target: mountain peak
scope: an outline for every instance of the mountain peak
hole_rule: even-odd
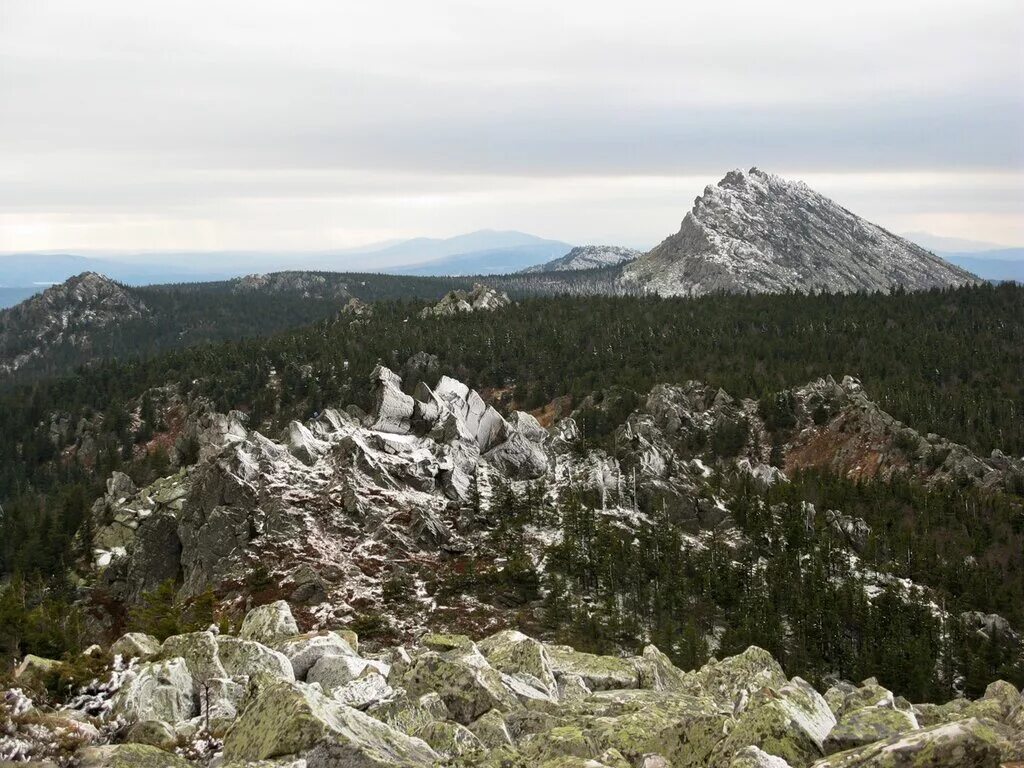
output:
[[[679,232],[624,269],[623,282],[638,284],[661,295],[698,295],[717,292],[818,292],[888,291],[898,287],[914,290],[973,283],[977,278],[929,252],[861,218],[804,184],[752,167],[748,172],[739,169],[728,172],[716,185],[708,185],[683,220]]]

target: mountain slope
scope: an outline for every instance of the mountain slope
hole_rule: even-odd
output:
[[[572,271],[613,266],[630,262],[642,256],[643,252],[633,249],[616,246],[589,245],[585,246],[577,246],[560,258],[522,270],[525,273]]]
[[[681,229],[643,257],[624,268],[622,280],[662,295],[699,295],[717,292],[821,292],[889,291],[897,287],[914,290],[976,283],[976,277],[927,251],[859,217],[800,182],[789,181],[754,168],[747,172],[740,170],[730,172],[716,185],[707,187],[682,222]]]

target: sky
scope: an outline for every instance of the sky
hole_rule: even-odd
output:
[[[127,251],[252,249],[299,251],[350,247],[414,235],[442,237],[485,228],[515,229],[570,242],[650,246],[676,230],[694,198],[731,168],[755,166],[804,181],[861,215],[898,232],[920,232],[1003,245],[1024,245],[1024,4],[1019,0],[824,0],[673,2],[468,2],[236,1],[0,0],[0,252],[32,250]]]

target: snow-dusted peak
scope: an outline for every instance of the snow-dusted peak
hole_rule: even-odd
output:
[[[899,286],[912,290],[972,283],[974,276],[927,251],[859,217],[805,184],[757,169],[729,171],[716,185],[707,186],[683,221],[679,232],[624,269],[623,282],[641,285],[662,295],[698,295],[715,292],[856,291],[888,291]]]

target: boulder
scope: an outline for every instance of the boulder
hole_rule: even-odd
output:
[[[432,765],[439,757],[423,740],[410,737],[367,715],[333,701],[313,687],[301,683],[281,681],[266,687],[241,715],[224,739],[224,758],[228,761],[253,761],[307,752],[308,768],[336,768],[343,765],[389,768],[415,768]]]
[[[558,688],[550,660],[543,644],[515,630],[506,630],[490,636],[477,645],[492,667],[511,676],[528,676],[531,684],[550,695],[557,695]]]
[[[483,656],[473,649],[468,651],[454,651],[443,655],[435,652],[428,652],[416,658],[403,677],[403,684],[410,695],[417,696],[433,692],[438,694],[450,712],[452,719],[461,724],[468,724],[492,709],[508,711],[519,707],[519,701],[506,687],[499,672],[489,666]]]
[[[839,683],[831,687],[825,694],[825,699],[838,719],[848,712],[866,707],[883,706],[894,706],[895,700],[893,693],[880,685],[873,677],[864,681],[860,687],[855,686],[849,683]]]
[[[211,732],[216,735],[223,735],[242,709],[247,696],[247,686],[235,680],[214,678],[209,680],[198,690],[199,706],[198,726],[205,729],[208,725]]]
[[[740,654],[717,661],[710,661],[688,679],[722,706],[732,708],[738,700],[764,687],[778,689],[786,684],[787,680],[781,666],[767,651],[752,645]]]
[[[465,758],[485,752],[484,746],[473,732],[464,726],[451,721],[434,721],[423,725],[412,734],[424,740],[439,754],[446,758],[451,759]]]
[[[401,391],[401,379],[389,369],[378,364],[370,376],[375,385],[374,399],[370,428],[382,432],[405,434],[410,433],[415,406],[415,399]]]
[[[970,718],[939,725],[905,734],[832,755],[814,763],[812,768],[997,768],[1000,764],[1001,751],[1006,745],[996,723]]]
[[[174,728],[166,722],[161,720],[143,720],[134,724],[128,731],[124,740],[129,743],[150,745],[162,749],[166,749],[173,746],[176,738],[176,734]]]
[[[122,685],[113,702],[113,713],[129,723],[145,720],[161,720],[174,724],[191,718],[196,712],[196,693],[193,681],[184,658],[175,658],[144,663],[136,669],[132,678]]]
[[[253,640],[272,647],[277,643],[298,634],[298,627],[287,603],[281,599],[276,602],[256,607],[246,615],[239,633],[239,638],[247,640]]]
[[[1003,680],[998,680],[988,685],[980,701],[985,702],[994,702],[998,707],[999,719],[1004,720],[1009,716],[1011,712],[1021,704],[1023,699],[1020,691],[1012,684]]]
[[[832,754],[919,729],[917,721],[913,714],[905,711],[883,706],[866,707],[845,713],[836,725],[829,733],[822,745],[826,754]]]
[[[643,650],[639,660],[640,682],[641,688],[672,691],[682,691],[686,689],[685,674],[674,665],[668,657],[653,644],[649,644]]]
[[[78,754],[79,768],[190,768],[192,764],[177,755],[147,744],[119,744],[84,748]]]
[[[729,764],[729,768],[791,768],[790,764],[782,758],[767,753],[755,746],[748,746],[736,752]]]
[[[46,678],[59,672],[63,665],[60,661],[49,659],[31,654],[27,654],[14,672],[14,679],[20,683],[31,685],[44,683]]]
[[[333,632],[320,632],[291,637],[278,643],[277,648],[289,661],[296,679],[305,680],[307,674],[314,664],[326,655],[341,656],[356,656],[356,652],[350,644],[337,633]]]
[[[776,689],[766,687],[755,692],[741,711],[733,728],[716,749],[717,758],[715,764],[727,765],[730,757],[746,746],[757,746],[766,753],[782,758],[794,766],[805,766],[824,754],[823,742],[835,725],[835,719],[824,698],[802,679],[794,678],[791,682]]]
[[[218,636],[217,641],[219,656],[227,677],[234,678],[242,676],[256,678],[261,676],[275,679],[294,680],[295,676],[291,662],[283,653],[274,650],[256,641],[239,639],[227,636]]]
[[[587,687],[592,691],[637,688],[640,684],[638,668],[628,660],[617,657],[596,655],[577,651],[568,646],[545,646],[550,660],[552,672],[559,680],[568,674],[580,678]]]
[[[123,659],[128,660],[136,658],[144,661],[152,659],[160,653],[161,645],[159,641],[151,635],[138,632],[130,632],[123,635],[112,644],[110,651],[112,655],[120,655]]]
[[[164,659],[183,658],[194,682],[200,683],[212,678],[224,678],[229,676],[219,658],[217,638],[209,631],[201,631],[167,637],[161,647],[160,658]]]
[[[375,670],[386,680],[390,670],[385,663],[373,660],[368,660],[353,656],[328,656],[321,657],[308,672],[306,678],[307,683],[319,683],[325,693],[330,694],[335,690],[355,680],[368,670]]]
[[[344,685],[333,690],[332,695],[333,699],[347,706],[364,711],[373,706],[394,698],[397,694],[388,684],[386,678],[377,672],[368,670],[366,673]]]
[[[504,718],[498,710],[489,710],[467,726],[487,749],[494,749],[513,746],[513,742]]]

